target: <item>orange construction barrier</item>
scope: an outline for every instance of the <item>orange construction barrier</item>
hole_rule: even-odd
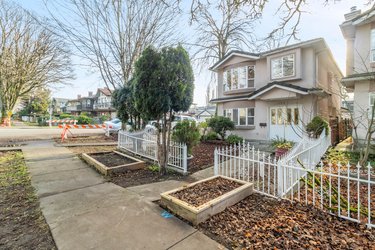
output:
[[[64,125],[58,125],[58,127],[63,129],[61,135],[61,142],[63,142],[66,137],[67,139],[67,132],[70,132],[72,134],[70,130],[68,130],[74,128],[77,129],[87,129],[85,128],[93,129],[106,128],[108,127],[104,124],[97,125],[99,124],[93,125],[90,124],[86,125],[72,125],[66,124]],[[110,128],[112,128],[111,124],[109,127]]]

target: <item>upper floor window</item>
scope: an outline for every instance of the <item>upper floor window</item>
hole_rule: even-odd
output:
[[[372,29],[371,32],[371,45],[370,58],[371,62],[375,62],[375,29]]]
[[[223,76],[223,83],[224,91],[249,88],[254,87],[255,70],[255,66],[251,65],[253,66],[247,66],[234,68],[224,71]]]
[[[290,54],[288,55],[272,59],[271,60],[271,78],[274,79],[282,78],[287,77],[293,76],[295,73],[295,58],[294,54]]]

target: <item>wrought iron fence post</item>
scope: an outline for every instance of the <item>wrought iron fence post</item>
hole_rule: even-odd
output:
[[[281,160],[278,160],[277,165],[277,193],[278,197],[282,198],[283,194],[283,173],[282,164]]]
[[[187,145],[185,144],[183,144],[183,173],[186,174],[187,172]]]
[[[215,176],[218,175],[218,166],[219,168],[218,163],[219,165],[218,160],[218,150],[219,149],[215,148],[214,153],[214,174]]]

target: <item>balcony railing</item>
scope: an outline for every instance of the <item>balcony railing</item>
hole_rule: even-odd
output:
[[[100,109],[114,109],[114,108],[111,102],[107,102],[105,103],[97,103],[93,105],[93,107],[95,110]]]

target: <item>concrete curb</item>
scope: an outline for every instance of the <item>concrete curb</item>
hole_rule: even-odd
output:
[[[113,142],[109,143],[82,143],[70,144],[66,144],[54,143],[54,146],[59,147],[73,147],[90,146],[116,146],[119,144],[116,142]]]

